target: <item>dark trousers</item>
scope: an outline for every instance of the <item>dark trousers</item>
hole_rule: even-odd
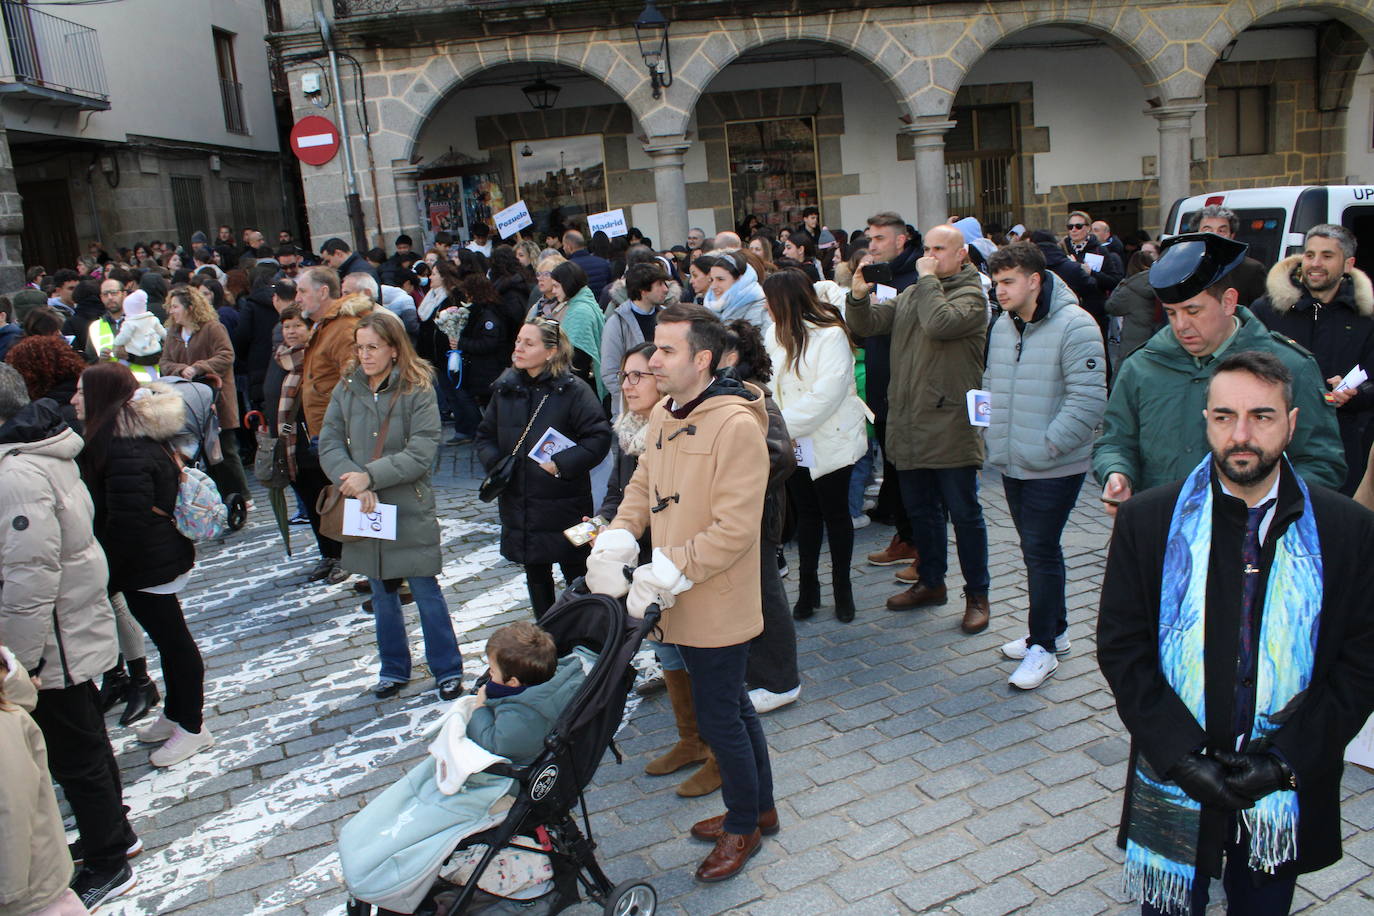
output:
[[[750,642],[746,676],[746,684],[751,687],[759,687],[774,693],[786,693],[799,685],[796,637],[794,622],[776,562],[777,543],[764,538],[760,543],[761,583],[764,631]]]
[[[337,559],[341,558],[341,543],[320,535],[320,516],[316,508],[318,498],[322,490],[329,484],[329,480],[320,468],[316,466],[298,466],[295,487],[304,503],[320,553],[323,558]]]
[[[1003,476],[1004,490],[1011,515],[1019,535],[1023,560],[1026,568],[1029,597],[1029,645],[1038,645],[1053,654],[1055,639],[1067,629],[1065,590],[1066,576],[1061,537],[1070,514],[1076,503],[1085,475],[1079,474],[1066,477],[1024,480]]]
[[[203,720],[204,667],[200,652],[188,628],[177,596],[146,593],[134,590],[123,592],[131,613],[144,629],[158,650],[166,688],[164,711],[168,718],[189,732],[200,732]]]
[[[219,464],[209,465],[208,474],[216,484],[222,498],[226,498],[233,493],[238,493],[245,501],[252,497],[237,444],[237,430],[222,430],[219,437],[223,459]]]
[[[1286,916],[1290,911],[1295,890],[1296,875],[1278,878],[1253,871],[1248,864],[1249,835],[1243,829],[1238,842],[1234,825],[1227,829],[1227,836],[1234,838],[1227,842],[1222,882],[1227,898],[1227,916]],[[1209,878],[1199,873],[1194,879],[1190,912],[1192,916],[1204,916],[1210,897]],[[1148,904],[1143,904],[1141,908],[1143,916],[1166,916],[1163,912]]]
[[[75,817],[85,853],[86,865],[97,871],[107,871],[118,868],[136,837],[126,817],[118,766],[113,753],[98,704],[98,690],[92,681],[71,687],[40,690],[33,717],[45,737],[50,774],[61,787]]]
[[[762,729],[745,687],[745,673],[749,651],[749,643],[718,648],[678,647],[691,677],[692,695],[699,733],[712,749],[719,766],[722,783],[722,799],[726,808],[724,831],[735,834],[751,834],[757,827],[760,813],[774,808],[772,773],[768,750]]]
[[[553,564],[525,564],[527,587],[531,605],[537,622],[542,618],[557,598],[552,572]],[[566,585],[570,585],[576,578],[584,576],[587,570],[586,563],[588,550],[575,558],[558,564]]]
[[[482,418],[482,407],[470,392],[462,388],[458,388],[453,391],[451,399],[454,415],[455,432],[462,436],[473,437]]]
[[[978,495],[978,467],[903,470],[899,472],[902,494],[912,526],[912,543],[919,553],[918,573],[921,583],[932,588],[944,587],[947,569],[947,536],[946,513],[953,522],[960,565],[966,584],[966,593],[985,596],[989,589],[987,534]]]
[[[831,557],[833,586],[837,594],[849,591],[849,575],[853,549],[854,531],[848,508],[848,494],[852,464],[813,480],[809,469],[799,467],[788,479],[786,484],[796,510],[796,537],[799,555],[799,569],[804,582],[816,579],[823,532],[829,541]]]
[[[874,422],[875,436],[882,447],[883,467],[883,479],[876,502],[874,512],[881,517],[891,519],[896,529],[896,534],[903,543],[912,543],[912,535],[911,524],[901,491],[899,481],[899,473],[891,461],[886,444],[887,420]]]

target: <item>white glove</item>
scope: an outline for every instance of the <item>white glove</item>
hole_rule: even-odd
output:
[[[653,550],[653,561],[635,569],[627,601],[627,608],[630,616],[636,619],[642,619],[649,605],[656,604],[664,611],[675,605],[676,596],[692,587],[694,583],[685,576],[659,548]]]
[[[604,594],[614,598],[624,597],[630,588],[625,573],[626,566],[633,567],[637,562],[639,555],[639,544],[629,530],[612,528],[604,531],[597,537],[587,561],[587,571],[584,578],[588,590],[593,593]]]

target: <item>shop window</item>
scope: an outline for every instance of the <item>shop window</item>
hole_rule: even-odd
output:
[[[950,114],[956,125],[946,134],[946,166],[949,213],[958,217],[974,216],[985,226],[1009,227],[1019,219],[1020,200],[1018,175],[1017,122],[1017,107],[1012,105],[983,107],[956,106]]]
[[[809,116],[730,122],[726,125],[732,204],[737,224],[743,224],[748,216],[754,216],[772,229],[800,224],[804,208],[819,205],[819,187],[814,119]]]
[[[1271,152],[1269,117],[1270,103],[1268,87],[1234,87],[1218,89],[1215,116],[1218,155],[1222,157],[1265,154]]]
[[[547,227],[555,229],[572,224],[575,219],[608,210],[603,135],[595,134],[541,140],[516,141],[511,144],[517,199],[525,201],[536,230],[542,231]],[[455,206],[453,217],[461,223],[463,216]],[[452,194],[455,200],[461,199],[461,187]]]

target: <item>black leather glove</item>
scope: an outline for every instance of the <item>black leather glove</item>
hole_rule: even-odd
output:
[[[1215,756],[1228,770],[1225,780],[1226,787],[1235,795],[1253,802],[1276,791],[1294,787],[1291,770],[1274,755],[1269,753],[1237,753],[1218,751]]]
[[[1190,753],[1172,767],[1165,775],[1180,786],[1188,796],[1205,807],[1227,810],[1238,810],[1252,807],[1254,802],[1235,793],[1228,785],[1226,768],[1218,759],[1197,753]]]

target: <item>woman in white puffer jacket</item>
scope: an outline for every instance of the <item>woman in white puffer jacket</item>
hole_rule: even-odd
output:
[[[853,342],[839,310],[819,300],[809,278],[799,270],[783,269],[773,274],[762,284],[773,323],[765,334],[765,343],[774,366],[774,396],[799,451],[798,469],[787,482],[796,510],[801,590],[793,612],[797,619],[809,618],[820,604],[818,565],[823,527],[830,544],[836,619],[851,622],[855,613],[849,575],[854,539],[847,494],[853,465],[865,452],[868,411],[856,392]]]

